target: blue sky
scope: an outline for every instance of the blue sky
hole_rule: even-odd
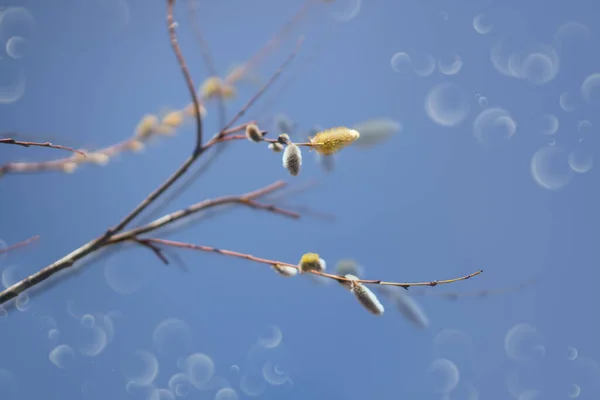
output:
[[[332,270],[340,259],[354,258],[364,269],[364,278],[392,281],[423,281],[449,279],[483,269],[485,273],[467,281],[426,289],[425,296],[412,295],[430,321],[426,329],[415,327],[383,296],[384,316],[371,316],[337,283],[320,284],[303,276],[283,279],[267,266],[207,253],[173,249],[188,268],[162,264],[148,249],[128,246],[88,263],[7,308],[8,314],[0,319],[0,398],[133,399],[337,398],[426,399],[597,399],[600,394],[598,324],[592,313],[597,300],[599,200],[597,158],[600,99],[599,6],[592,0],[473,1],[445,0],[364,2],[337,0],[331,4],[313,4],[294,31],[252,71],[264,82],[289,54],[300,34],[306,38],[298,57],[247,117],[259,117],[272,136],[278,133],[271,117],[282,113],[297,124],[295,139],[304,140],[312,126],[348,126],[383,118],[396,122],[401,129],[371,148],[353,146],[336,155],[334,170],[326,173],[306,150],[301,175],[292,178],[282,166],[280,156],[247,141],[233,142],[206,174],[166,209],[170,212],[207,198],[251,191],[282,179],[294,186],[317,180],[318,185],[288,199],[289,204],[336,216],[334,223],[306,215],[298,221],[260,211],[236,208],[172,233],[170,239],[228,249],[296,264],[304,252],[318,252]],[[0,117],[3,132],[18,132],[23,138],[81,148],[102,148],[130,137],[142,116],[185,107],[191,101],[166,35],[165,4],[131,0],[60,1],[56,4],[16,0],[1,4],[0,37],[4,47],[0,61]],[[123,153],[104,166],[84,165],[73,173],[7,174],[1,178],[0,239],[9,245],[38,234],[41,238],[31,246],[0,256],[3,286],[18,281],[95,237],[128,213],[190,154],[194,140],[194,125],[188,121],[175,135],[158,139],[139,153]],[[253,56],[301,6],[302,1],[202,1],[198,2],[198,19],[219,74]],[[197,87],[208,75],[188,16],[187,1],[176,4],[179,41]],[[51,160],[70,155],[59,150],[0,146],[0,163]],[[246,81],[226,107],[231,117],[259,87]],[[512,287],[533,278],[537,282],[523,289],[478,298],[466,295],[479,290]],[[219,128],[217,104],[209,103],[205,127],[207,136]],[[464,295],[454,302],[434,294],[451,291]]]

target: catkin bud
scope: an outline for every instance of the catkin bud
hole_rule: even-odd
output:
[[[316,253],[305,253],[302,257],[299,264],[300,272],[304,273],[305,272],[312,271],[323,272],[326,268],[326,264],[324,260],[318,256],[320,255]]]
[[[311,148],[315,150],[320,154],[327,156],[334,154],[355,141],[360,137],[360,133],[356,130],[345,127],[336,127],[331,129],[325,130],[318,133],[313,137],[309,137]]]
[[[296,145],[290,142],[286,147],[282,159],[283,165],[289,172],[293,176],[297,176],[300,171],[302,163],[302,156],[300,148]]]
[[[245,132],[246,136],[250,141],[255,142],[260,142],[263,140],[263,136],[257,125],[253,124],[247,124]]]
[[[289,135],[285,133],[278,135],[278,139],[277,139],[280,144],[287,145],[291,143],[291,141]]]
[[[103,153],[88,153],[86,159],[87,162],[92,163],[99,165],[105,165],[108,163],[110,159],[108,155]]]
[[[220,96],[225,99],[228,99],[234,97],[236,93],[234,87],[225,83],[221,78],[217,77],[208,77],[205,81],[200,89],[201,95],[206,98],[211,98],[216,96]]]
[[[382,315],[384,312],[384,308],[374,293],[370,289],[360,282],[355,281],[359,279],[355,276],[349,274],[344,277],[352,280],[350,281],[340,282],[344,287],[349,288],[356,298],[361,304],[365,308],[370,312],[375,315]]]
[[[130,140],[126,147],[130,148],[128,149],[134,152],[139,152],[143,150],[145,146],[143,145],[145,144],[138,140],[133,139],[135,140]]]
[[[147,114],[141,120],[136,128],[135,135],[142,138],[145,138],[151,135],[158,124],[158,120],[157,115]]]
[[[277,142],[275,143],[270,143],[268,147],[270,149],[275,152],[279,152],[283,151],[283,145]]]
[[[170,112],[164,116],[162,120],[162,124],[168,126],[172,128],[176,128],[180,126],[183,122],[184,118],[184,116],[183,112],[179,111],[172,111],[174,112]]]
[[[63,172],[64,172],[69,174],[74,173],[78,166],[77,163],[73,162],[67,162],[61,165]]]
[[[194,103],[190,103],[184,110],[185,114],[191,117],[195,117],[197,113],[196,107],[195,107]],[[207,112],[205,107],[204,107],[201,103],[199,107],[200,109],[200,115],[203,119],[206,116]]]
[[[279,264],[275,264],[273,265],[272,266],[273,270],[282,276],[287,277],[291,277],[297,275],[299,269],[288,266]]]
[[[375,315],[381,315],[384,313],[385,309],[376,296],[371,290],[361,283],[357,283],[353,282],[353,286],[352,291],[355,296],[360,303],[370,312]]]

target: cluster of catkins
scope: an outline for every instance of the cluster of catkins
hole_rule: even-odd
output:
[[[292,176],[297,176],[300,172],[302,160],[301,146],[306,146],[324,156],[330,156],[356,141],[360,136],[359,131],[345,127],[336,127],[316,133],[314,137],[309,137],[309,142],[305,143],[293,143],[288,134],[284,133],[278,136],[277,140],[271,141],[268,147],[275,152],[283,152],[282,162],[284,166]],[[256,124],[249,124],[246,128],[246,137],[253,142],[263,142],[266,132],[260,130]]]
[[[373,292],[369,288],[359,281],[358,277],[352,274],[346,274],[343,276],[339,276],[345,280],[337,280],[341,285],[350,291],[364,308],[375,315],[382,315],[384,312],[384,307]],[[311,273],[311,271],[319,273],[325,272],[326,268],[326,262],[316,253],[305,253],[302,257],[297,267],[279,264],[272,265],[272,268],[279,274],[285,277],[291,277],[301,273]]]

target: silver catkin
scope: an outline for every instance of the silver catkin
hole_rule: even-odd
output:
[[[280,275],[286,277],[291,277],[297,275],[299,269],[279,264],[275,264],[273,265],[272,266],[273,270],[279,274]]]
[[[352,292],[363,307],[373,314],[376,315],[382,315],[384,312],[384,308],[374,293],[366,286],[359,282],[352,282]]]
[[[283,165],[289,172],[293,176],[297,176],[300,172],[301,167],[302,163],[302,156],[300,148],[296,145],[290,142],[286,147],[282,159]]]
[[[268,145],[268,148],[274,152],[279,152],[283,151],[283,145],[277,142],[273,142]]]

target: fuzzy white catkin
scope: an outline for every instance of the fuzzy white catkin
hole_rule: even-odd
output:
[[[349,282],[340,282],[343,286],[350,289],[360,303],[370,312],[375,315],[382,315],[385,309],[376,296],[368,287],[359,282]],[[345,276],[348,279],[355,280],[359,279],[355,276],[349,274]]]
[[[275,142],[276,143],[270,143],[268,146],[269,149],[275,152],[279,152],[283,151],[283,145],[279,143]]]
[[[302,163],[302,156],[300,148],[296,145],[292,143],[287,145],[282,158],[283,165],[289,172],[293,176],[297,176],[300,171]]]
[[[275,265],[272,265],[273,270],[275,271],[282,276],[287,277],[291,277],[297,275],[298,271],[296,268],[278,264],[273,264]]]

